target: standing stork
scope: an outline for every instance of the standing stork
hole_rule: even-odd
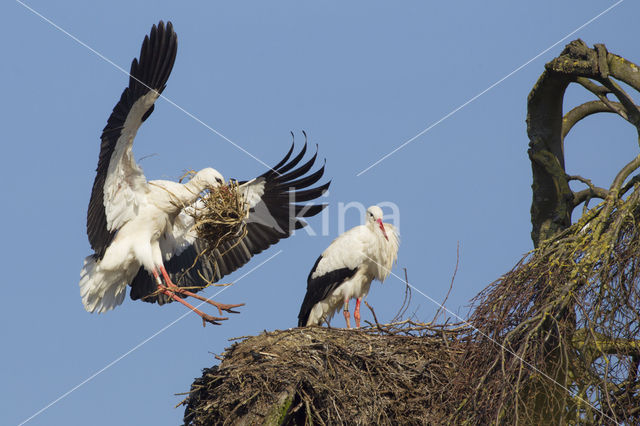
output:
[[[383,212],[377,205],[367,208],[365,224],[352,228],[335,239],[316,261],[307,279],[307,291],[298,316],[298,326],[320,325],[323,321],[327,321],[342,307],[347,326],[350,329],[349,300],[356,297],[354,316],[356,327],[360,328],[360,305],[362,298],[368,294],[372,280],[377,279],[382,282],[389,274],[393,263],[397,258],[399,243],[398,235],[393,225],[382,222]]]
[[[254,256],[306,224],[302,218],[317,215],[326,205],[299,205],[294,202],[314,200],[324,193],[330,183],[306,190],[323,176],[324,166],[315,172],[303,177],[314,165],[317,153],[308,161],[296,168],[306,153],[306,146],[292,159],[293,145],[282,161],[262,175],[249,181],[239,182],[238,191],[250,212],[245,220],[246,236],[228,240],[207,256],[200,256],[205,246],[192,229],[195,220],[187,212],[196,207],[203,192],[224,184],[224,179],[219,172],[211,168],[200,170],[185,184],[163,180],[148,181],[132,156],[132,144],[138,129],[153,111],[155,102],[166,86],[177,52],[177,37],[170,22],[165,26],[162,21],[144,39],[139,58],[132,61],[129,83],[103,129],[97,172],[93,186],[87,216],[87,230],[89,241],[94,253],[85,259],[79,284],[83,305],[87,311],[101,313],[122,304],[127,286],[131,286],[131,298],[161,304],[175,300],[190,308],[206,321],[214,324],[228,318],[214,317],[202,312],[184,300],[188,295],[217,307],[219,315],[243,304],[220,304],[194,293],[244,265]]]

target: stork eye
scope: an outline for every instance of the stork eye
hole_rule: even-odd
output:
[[[221,185],[223,182],[221,178],[216,177],[216,179],[217,183]]]

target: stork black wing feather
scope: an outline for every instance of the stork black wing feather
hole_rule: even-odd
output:
[[[325,193],[328,189],[330,185],[331,181],[328,182],[318,187],[305,190],[300,190],[295,192],[295,197],[296,201],[309,201],[315,199]]]
[[[321,254],[315,263],[307,279],[307,290],[298,317],[298,327],[306,326],[312,309],[316,304],[326,298],[340,285],[346,280],[354,276],[358,268],[353,269],[345,267],[330,271],[323,275],[313,278],[311,278],[323,256]]]
[[[286,163],[281,166],[277,168],[273,168],[262,175],[265,178],[274,174],[274,169],[277,173],[278,177],[280,177],[294,167],[301,161],[305,154],[307,149],[307,143],[305,142],[302,149],[299,154],[295,157],[288,163]]]
[[[323,165],[321,168],[312,174],[300,179],[296,181],[288,182],[282,184],[281,186],[287,186],[297,188],[305,188],[317,182],[323,175],[325,166]]]
[[[317,151],[312,158],[304,164],[296,169],[286,174],[282,174],[278,176],[278,180],[284,182],[290,182],[299,177],[307,173],[313,166],[317,157]]]
[[[271,169],[276,170],[277,170],[281,167],[288,161],[292,154],[294,149],[295,145],[293,142],[288,152],[282,160]]]

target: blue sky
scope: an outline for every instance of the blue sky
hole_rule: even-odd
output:
[[[229,338],[295,326],[309,271],[320,252],[338,235],[338,203],[358,202],[367,205],[390,200],[400,208],[401,244],[396,274],[407,268],[411,284],[435,300],[444,299],[456,262],[456,244],[460,242],[460,265],[447,308],[464,316],[471,297],[510,268],[531,248],[529,216],[531,173],[527,155],[526,98],[546,62],[559,54],[566,43],[579,37],[591,45],[604,42],[609,50],[639,64],[637,19],[640,4],[627,0],[533,61],[366,173],[358,173],[512,72],[612,5],[612,1],[460,2],[381,1],[325,2],[194,2],[118,0],[104,2],[32,0],[25,3],[127,71],[152,23],[171,19],[179,38],[178,56],[164,96],[268,164],[274,164],[288,151],[291,130],[302,140],[303,129],[327,160],[326,176],[334,181],[327,199],[328,235],[310,235],[304,230],[264,252],[227,279],[238,282],[214,298],[222,302],[247,304],[221,326],[203,326],[193,313],[174,323],[187,311],[180,305],[156,306],[127,299],[118,309],[99,316],[83,310],[78,289],[79,270],[90,250],[85,231],[86,210],[97,161],[100,132],[128,80],[123,73],[15,1],[1,2],[3,65],[0,69],[3,152],[0,168],[4,199],[0,215],[3,230],[2,261],[4,301],[0,314],[3,348],[0,352],[0,415],[2,424],[19,424],[57,400],[29,421],[30,425],[73,424],[180,424],[184,408],[173,409],[203,368],[218,362],[213,358],[231,344]],[[178,178],[186,170],[213,166],[226,177],[253,178],[265,167],[166,101],[160,100],[135,140],[134,152],[149,179]],[[635,130],[614,115],[589,118],[567,138],[567,172],[592,178],[603,187],[637,151]],[[392,276],[382,285],[374,282],[368,299],[381,321],[390,321],[401,304],[405,285]],[[430,321],[438,306],[414,290],[411,310],[418,320]],[[569,89],[566,106],[588,99],[578,88]],[[346,213],[347,229],[361,222],[356,210]],[[310,226],[320,234],[322,218],[311,218]],[[334,325],[343,326],[342,317],[335,317]]]

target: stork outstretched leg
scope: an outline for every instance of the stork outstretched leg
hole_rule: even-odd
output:
[[[343,312],[346,321],[347,327],[347,329],[351,329],[350,321],[349,306],[349,299],[345,299],[344,303]]]
[[[161,266],[160,269],[163,277],[167,286],[170,291],[194,298],[210,304],[218,308],[219,314],[222,315],[222,311],[225,311],[229,313],[239,313],[238,311],[234,311],[233,308],[244,306],[244,303],[238,304],[223,304],[219,303],[187,290],[181,288],[173,283],[170,278],[164,266]]]
[[[356,328],[360,328],[360,318],[361,320],[360,311],[360,307],[361,299],[363,298],[357,298],[355,307],[354,312],[354,318],[355,320]]]
[[[204,313],[184,300],[178,296],[172,291],[167,288],[161,281],[158,272],[154,270],[153,275],[156,280],[157,285],[160,293],[164,294],[170,298],[184,305],[190,309],[202,318],[204,327],[207,321],[208,322],[215,325],[220,325],[220,321],[227,320],[227,317],[214,317],[210,315]]]

